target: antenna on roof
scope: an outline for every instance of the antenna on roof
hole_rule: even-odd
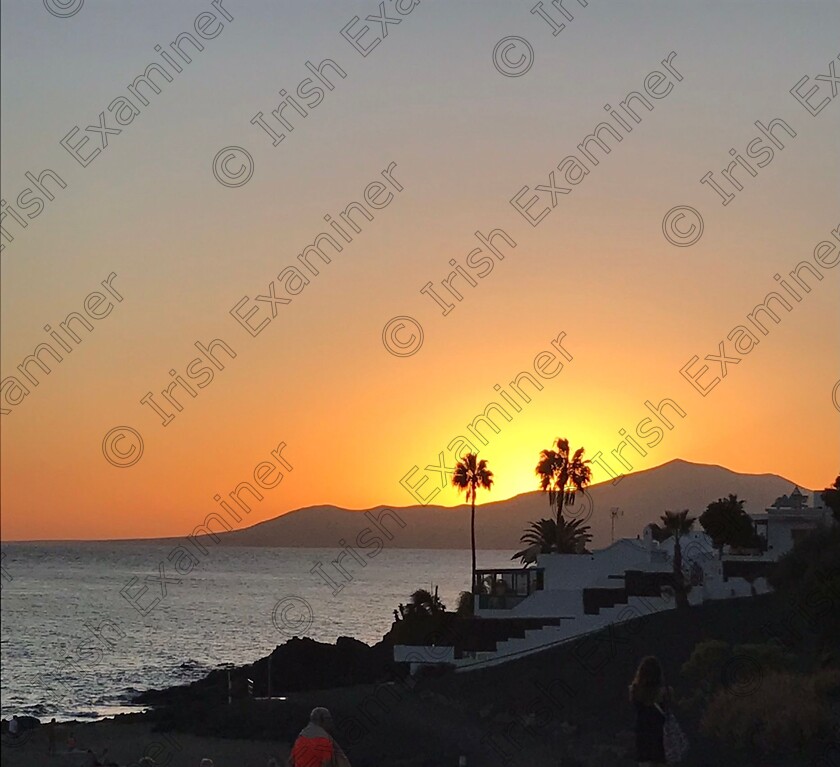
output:
[[[615,522],[616,518],[623,515],[623,511],[618,507],[611,507],[610,511],[611,523],[611,542],[615,542]]]

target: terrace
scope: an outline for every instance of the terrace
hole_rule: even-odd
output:
[[[515,569],[476,570],[474,578],[473,594],[479,596],[477,609],[512,609],[533,593],[544,589],[544,568]]]

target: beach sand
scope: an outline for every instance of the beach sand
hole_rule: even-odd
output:
[[[133,767],[141,756],[151,756],[159,767],[197,767],[203,757],[213,758],[215,767],[266,767],[269,757],[275,757],[280,765],[284,765],[290,746],[279,742],[198,737],[190,734],[153,732],[151,723],[123,717],[94,723],[59,725],[59,735],[56,741],[56,755],[48,755],[48,724],[25,733],[15,745],[4,737],[2,745],[2,767],[77,767],[84,762],[84,754],[67,752],[67,737],[71,728],[76,739],[78,749],[93,749],[99,756],[106,747],[108,751],[106,760]]]

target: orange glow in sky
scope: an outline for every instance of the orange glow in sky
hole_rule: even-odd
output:
[[[156,14],[141,8],[79,15],[73,32],[76,57],[58,61],[50,37],[15,34],[38,23],[36,3],[3,6],[3,200],[12,203],[47,168],[66,185],[42,177],[54,197],[25,228],[6,212],[2,259],[2,540],[137,538],[186,535],[244,481],[256,488],[243,527],[308,505],[412,505],[438,486],[440,454],[448,466],[469,441],[496,474],[492,493],[479,493],[479,504],[537,489],[534,470],[540,451],[562,436],[592,459],[599,451],[619,473],[647,469],[678,457],[749,473],[776,473],[813,490],[829,485],[840,469],[837,392],[840,217],[837,201],[839,96],[814,115],[789,92],[803,76],[814,77],[836,53],[837,8],[815,6],[808,36],[799,32],[798,10],[768,5],[758,17],[747,6],[659,7],[653,20],[622,6],[590,7],[559,43],[535,32],[535,65],[524,77],[502,77],[490,61],[494,41],[533,20],[507,3],[480,17],[463,5],[442,26],[438,7],[420,5],[365,59],[338,35],[348,13],[327,5],[301,13],[267,6],[258,14],[231,3],[225,29],[117,135],[84,167],[59,143],[76,125],[83,131],[149,62],[157,45],[189,27],[199,7]],[[344,73],[278,146],[250,119],[275,108],[280,88],[295,88],[313,63],[332,57]],[[585,156],[578,146],[630,93],[642,91],[649,102],[608,153],[601,152],[572,191],[551,197],[537,187],[561,183],[563,158]],[[794,130],[755,175],[736,167],[742,188],[726,205],[702,177],[720,173],[776,117]],[[702,212],[703,236],[686,248],[663,237],[663,216],[678,205]],[[247,147],[254,173],[242,186],[225,186],[212,173],[220,149]],[[422,325],[422,346],[403,356],[387,350],[382,328],[402,316]],[[535,195],[549,213],[535,225],[511,201]],[[409,348],[421,335],[409,322],[390,339]],[[756,310],[775,291],[790,305],[772,304],[777,318]],[[433,502],[453,506],[463,500],[447,485]],[[671,426],[650,415],[667,398]],[[102,31],[117,22],[125,32],[118,45]],[[320,233],[341,245],[314,252]],[[221,172],[233,173],[244,160],[232,154]],[[493,424],[473,422],[494,402]],[[610,478],[595,465],[593,482]]]

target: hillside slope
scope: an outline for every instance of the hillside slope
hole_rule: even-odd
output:
[[[611,508],[618,507],[623,513],[615,522],[615,537],[636,537],[647,522],[656,521],[665,509],[689,509],[697,515],[713,500],[733,492],[745,500],[747,512],[757,513],[795,485],[792,481],[772,474],[753,475],[736,473],[726,468],[675,460],[661,466],[627,475],[616,484],[609,482],[593,485],[574,507],[568,510],[567,516],[586,518],[592,527],[594,548],[610,543]],[[390,507],[376,507],[368,512],[348,510],[326,505],[300,509],[248,528],[225,533],[220,536],[227,545],[288,547],[339,548],[343,539],[353,546],[366,528],[375,529],[369,515],[378,516]],[[382,519],[392,536],[385,545],[397,548],[467,548],[469,544],[469,506],[452,507],[419,506],[393,507],[393,513]],[[514,549],[521,533],[529,522],[549,514],[548,497],[537,491],[500,501],[483,504],[477,509],[477,544],[480,549]]]

